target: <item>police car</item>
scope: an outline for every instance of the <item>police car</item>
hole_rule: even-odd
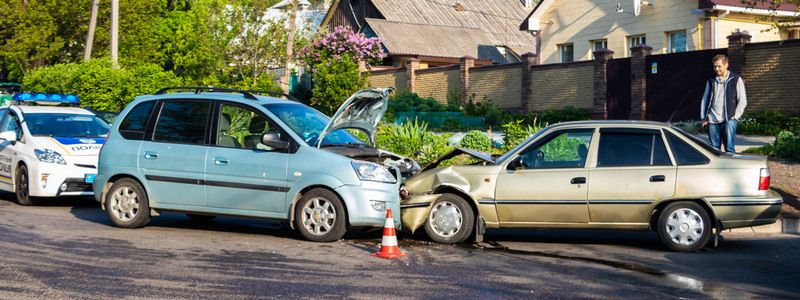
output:
[[[15,104],[0,108],[0,189],[15,193],[17,202],[22,205],[33,205],[35,197],[50,197],[74,195],[93,195],[92,184],[97,171],[98,154],[104,142],[110,127],[107,123],[89,111],[78,107],[51,106],[62,104],[78,105],[78,98],[72,95],[23,93],[14,95]],[[34,101],[36,106],[26,105]]]

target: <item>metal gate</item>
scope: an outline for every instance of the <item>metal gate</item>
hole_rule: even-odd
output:
[[[646,78],[647,120],[668,121],[699,120],[700,104],[706,81],[714,75],[712,59],[716,54],[726,54],[728,49],[713,49],[699,51],[647,56],[646,61]]]
[[[607,66],[607,102],[606,104],[608,119],[625,120],[629,118],[631,107],[631,75],[630,58],[624,58],[609,60]]]

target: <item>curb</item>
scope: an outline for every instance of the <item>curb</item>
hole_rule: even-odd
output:
[[[764,233],[777,233],[796,234],[800,234],[800,218],[794,217],[787,217],[779,216],[775,223],[766,225],[749,227],[738,228],[730,229],[725,230],[724,232],[729,232]]]

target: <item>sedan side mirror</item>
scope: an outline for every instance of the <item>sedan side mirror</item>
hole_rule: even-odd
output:
[[[16,141],[17,141],[17,135],[15,131],[7,131],[0,133],[0,139],[13,142]]]
[[[261,138],[261,143],[274,149],[282,151],[289,148],[289,142],[281,139],[280,134],[276,132],[268,132],[263,134]]]
[[[518,156],[510,162],[507,168],[509,170],[515,170],[524,169],[524,165],[522,161],[522,156]]]

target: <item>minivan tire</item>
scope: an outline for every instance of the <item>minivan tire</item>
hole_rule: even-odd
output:
[[[316,242],[330,242],[335,241],[343,237],[346,232],[346,214],[340,198],[335,194],[329,190],[317,188],[306,192],[298,202],[295,207],[295,226],[302,236],[308,240]]]
[[[35,205],[36,203],[34,198],[30,196],[30,180],[27,167],[23,163],[16,169],[15,180],[15,192],[17,203],[24,206],[28,206]]]
[[[684,201],[670,203],[664,208],[659,216],[657,229],[658,235],[664,245],[670,250],[680,252],[691,252],[703,248],[709,241],[711,234],[711,220],[706,210],[698,204],[694,202]]]
[[[430,211],[424,227],[427,234],[431,239],[439,243],[450,244],[462,243],[472,236],[473,231],[475,216],[471,207],[465,199],[457,195],[446,193],[440,196],[434,203]]]
[[[150,221],[150,209],[147,195],[143,187],[135,180],[127,178],[115,181],[105,196],[105,209],[107,214],[115,226],[125,228],[139,228],[144,226]]]

